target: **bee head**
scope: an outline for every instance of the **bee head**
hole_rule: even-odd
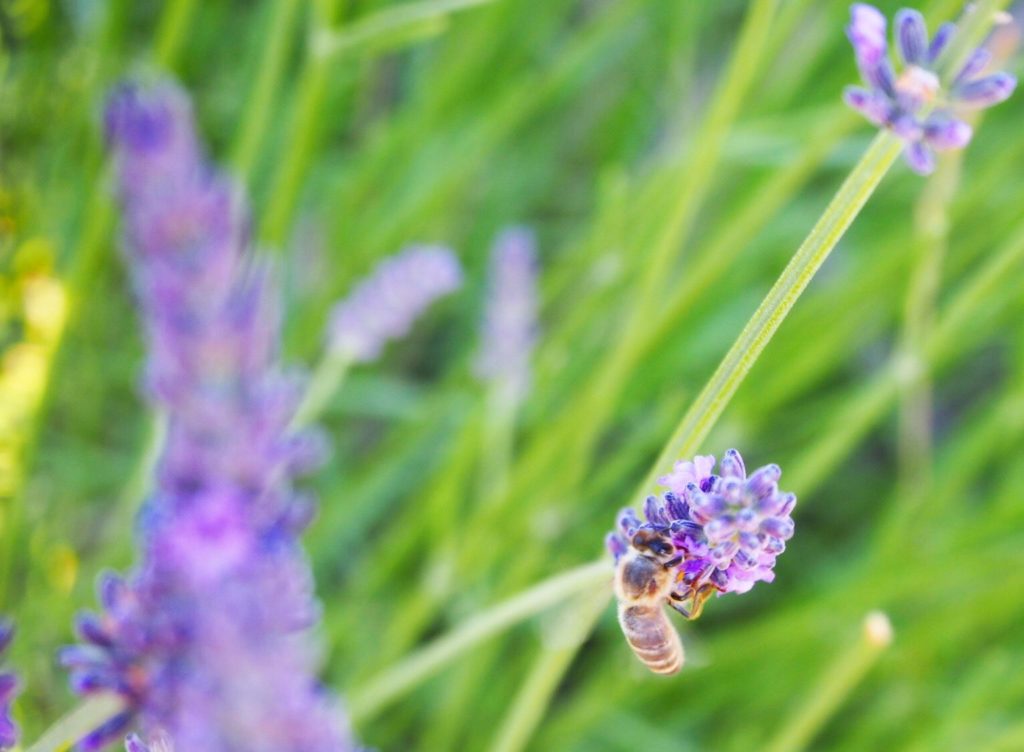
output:
[[[647,529],[640,529],[632,538],[631,545],[642,554],[662,563],[670,561],[675,555],[675,547],[667,535]]]

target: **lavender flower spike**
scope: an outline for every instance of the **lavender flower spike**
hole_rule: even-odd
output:
[[[18,730],[10,717],[11,706],[18,687],[17,677],[13,674],[0,672],[0,750],[8,749],[16,745],[18,740]],[[0,659],[13,639],[13,626],[8,622],[0,620]]]
[[[381,262],[369,277],[360,283],[350,295],[333,308],[328,334],[328,349],[347,359],[357,362],[367,362],[376,359],[386,343],[407,333],[417,318],[437,299],[458,289],[462,282],[462,272],[456,256],[447,248],[432,246],[414,246]]]
[[[107,136],[116,161],[126,259],[142,314],[149,352],[146,378],[147,396],[168,418],[167,437],[150,497],[143,510],[138,533],[139,562],[127,578],[108,574],[100,581],[101,614],[81,614],[76,625],[82,643],[62,651],[76,693],[114,692],[122,697],[124,710],[80,742],[79,749],[96,750],[135,727],[143,734],[126,742],[131,751],[163,752],[171,748],[193,752],[346,752],[354,747],[337,705],[316,682],[316,646],[310,631],[318,617],[310,570],[298,537],[311,515],[311,504],[293,489],[293,478],[317,457],[315,437],[289,429],[301,390],[298,378],[285,372],[278,358],[279,328],[276,290],[269,270],[256,264],[250,241],[248,211],[237,187],[205,161],[186,95],[167,82],[148,89],[129,84],[112,93],[107,110]]]
[[[718,594],[748,592],[757,581],[773,582],[776,557],[785,550],[785,542],[793,535],[794,525],[791,514],[797,498],[778,490],[781,469],[775,464],[763,467],[748,476],[741,455],[735,450],[728,450],[722,460],[717,475],[713,473],[715,462],[712,456],[698,456],[691,462],[680,461],[672,474],[663,477],[660,482],[672,489],[660,499],[650,495],[644,506],[645,522],[630,508],[619,514],[617,529],[608,535],[606,544],[616,561],[627,552],[635,535],[642,530],[657,532],[670,540],[679,559],[674,597],[679,603],[689,602],[692,606],[689,612],[694,619],[708,596]]]
[[[865,87],[846,87],[844,100],[874,124],[892,131],[905,142],[904,155],[911,168],[922,175],[934,170],[934,150],[960,149],[967,145],[972,136],[972,128],[955,114],[961,110],[987,107],[1005,100],[1014,90],[1017,80],[1008,73],[982,74],[991,59],[987,50],[979,47],[949,82],[940,81],[938,63],[950,40],[956,34],[956,25],[949,23],[941,25],[930,42],[923,16],[915,10],[904,9],[895,14],[894,34],[903,69],[898,76],[888,55],[885,18],[880,11],[868,4],[858,3],[851,7],[851,23],[847,30]]]
[[[519,403],[526,396],[530,379],[530,358],[536,338],[537,302],[536,279],[537,275],[536,244],[532,231],[524,228],[510,228],[499,234],[491,253],[489,294],[484,323],[482,348],[475,365],[478,376],[497,385],[503,395],[512,403]]]

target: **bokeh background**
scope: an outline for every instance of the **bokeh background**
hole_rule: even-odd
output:
[[[94,604],[94,576],[104,568],[127,569],[152,423],[138,390],[144,351],[120,256],[99,118],[104,93],[123,76],[172,72],[190,92],[211,153],[242,180],[252,196],[257,236],[285,279],[288,359],[312,367],[320,356],[326,313],[377,262],[412,241],[450,244],[468,270],[465,288],[439,305],[379,362],[354,369],[322,418],[335,446],[330,464],[309,482],[323,505],[307,540],[323,602],[324,679],[359,707],[359,690],[422,644],[534,583],[597,558],[618,508],[643,500],[636,490],[688,405],[873,136],[873,128],[841,105],[841,90],[858,76],[844,32],[849,5],[829,0],[524,0],[400,2],[389,0],[2,0],[0,11],[0,606],[21,630],[11,658],[29,685],[17,712],[29,740],[74,704],[53,652],[71,639],[72,614]],[[376,712],[355,713],[360,738],[381,750],[624,750],[883,749],[1024,749],[1024,224],[1024,101],[1018,96],[986,113],[969,148],[924,180],[897,163],[769,346],[702,449],[716,455],[738,446],[751,466],[779,462],[783,487],[798,494],[797,530],[771,584],[710,602],[700,621],[680,626],[690,662],[677,678],[654,677],[629,653],[608,604],[591,633],[584,596],[462,652],[436,675]],[[542,304],[532,386],[512,425],[495,419],[487,386],[474,379],[491,241],[511,224],[532,226],[538,237]],[[1019,26],[1009,21],[988,41],[1004,69],[1020,73]],[[870,643],[861,622],[873,608],[889,614],[896,638],[886,649]],[[932,28],[962,11],[960,1],[934,0],[924,6]]]

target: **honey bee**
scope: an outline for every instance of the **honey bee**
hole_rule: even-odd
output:
[[[619,622],[628,643],[639,659],[654,673],[670,675],[679,671],[684,661],[684,650],[678,634],[667,618],[664,608],[666,603],[679,610],[678,597],[673,591],[676,581],[674,570],[681,560],[671,542],[663,535],[650,530],[640,530],[633,537],[629,550],[618,562],[615,578],[615,591],[618,601],[618,614]]]

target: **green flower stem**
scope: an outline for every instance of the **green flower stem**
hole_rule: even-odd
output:
[[[57,752],[66,749],[116,715],[124,708],[123,700],[117,695],[108,694],[90,697],[69,713],[55,723],[32,745],[26,748],[24,752]]]
[[[876,611],[865,619],[861,637],[827,667],[817,683],[812,687],[804,701],[792,711],[772,740],[763,749],[767,752],[797,752],[806,748],[874,665],[891,641],[892,632],[886,616]]]
[[[849,176],[740,334],[705,387],[685,415],[643,484],[643,488],[649,487],[659,473],[665,470],[674,458],[689,456],[697,452],[713,426],[755,362],[802,293],[900,153],[903,142],[884,130],[879,133]]]
[[[359,721],[372,717],[394,700],[437,672],[454,659],[478,643],[553,606],[562,603],[574,595],[596,589],[608,593],[612,574],[609,562],[603,559],[567,571],[540,583],[529,589],[470,618],[447,634],[408,656],[397,664],[349,693],[351,700],[349,709],[353,719]]]
[[[608,605],[611,595],[609,589],[599,588],[567,605],[553,628],[548,631],[547,639],[501,723],[490,747],[493,752],[517,752],[525,747],[550,706],[551,699],[578,651],[594,629],[597,621]]]
[[[281,81],[294,33],[298,12],[302,6],[301,0],[275,0],[267,21],[268,37],[265,44],[260,67],[241,120],[242,126],[232,154],[232,161],[239,179],[244,183],[248,180],[256,165],[271,118],[271,110]]]
[[[329,350],[325,354],[320,363],[315,369],[307,386],[306,391],[292,421],[293,427],[304,427],[317,420],[332,397],[336,394],[344,380],[352,363],[351,358],[341,353]]]
[[[490,386],[486,399],[487,406],[484,412],[482,427],[483,438],[481,450],[478,484],[478,498],[482,504],[491,504],[503,497],[507,487],[512,463],[516,425],[517,401],[499,381]]]
[[[932,463],[932,404],[931,385],[921,352],[927,334],[934,322],[934,311],[941,281],[943,261],[947,252],[950,222],[949,208],[959,182],[962,151],[942,155],[936,173],[930,178],[921,194],[915,216],[915,243],[916,257],[905,300],[899,357],[911,373],[901,384],[899,419],[899,444],[901,496],[907,499],[925,490]]]

